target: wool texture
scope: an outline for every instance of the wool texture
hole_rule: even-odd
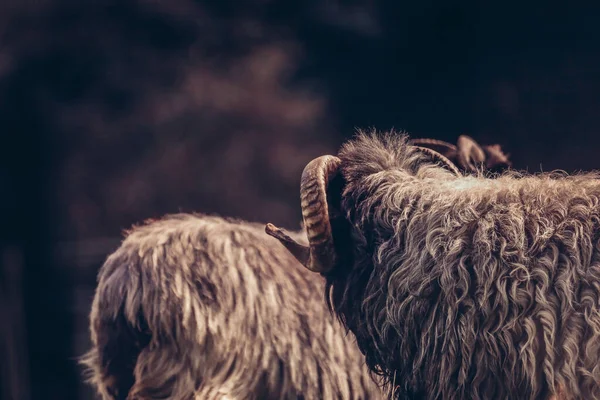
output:
[[[370,369],[394,386],[394,399],[547,399],[560,392],[559,399],[600,399],[600,176],[596,173],[551,173],[534,175],[509,172],[491,179],[481,174],[458,177],[409,145],[406,134],[360,132],[339,151],[344,188],[336,207],[342,216],[331,219],[339,262],[326,278],[329,306],[355,335]]]
[[[264,225],[207,215],[175,214],[135,227],[130,231],[120,247],[109,256],[99,272],[97,288],[90,315],[90,327],[93,346],[83,358],[91,382],[103,399],[234,399],[238,400],[253,399],[380,399],[384,396],[366,366],[355,340],[328,309],[323,298],[325,280],[302,267],[279,242],[264,233]],[[305,232],[296,232],[296,239],[306,241]]]

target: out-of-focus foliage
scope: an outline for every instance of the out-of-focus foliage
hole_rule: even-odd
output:
[[[38,13],[21,6],[9,22],[8,46],[3,55],[3,74],[13,92],[19,92],[29,103],[20,106],[37,108],[44,126],[49,128],[49,146],[58,152],[52,160],[56,212],[61,223],[56,233],[60,237],[83,237],[118,234],[120,229],[138,220],[182,209],[215,212],[255,219],[273,219],[297,225],[297,184],[302,167],[310,157],[336,149],[332,145],[326,99],[317,85],[292,80],[302,57],[302,48],[288,30],[266,25],[256,9],[244,13],[244,3],[232,14],[223,9],[181,0],[166,2],[125,0],[110,2],[59,2],[38,4]]]

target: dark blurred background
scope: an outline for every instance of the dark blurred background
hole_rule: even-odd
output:
[[[532,171],[562,169],[569,171],[598,168],[600,113],[600,42],[596,37],[600,3],[590,1],[587,8],[555,2],[398,1],[154,0],[5,0],[0,3],[0,204],[3,218],[0,227],[0,386],[2,399],[91,399],[92,393],[83,383],[75,360],[89,345],[87,319],[97,271],[107,254],[118,246],[123,229],[144,219],[180,211],[210,212],[296,228],[300,220],[298,190],[300,171],[312,157],[336,151],[343,140],[353,135],[355,127],[406,130],[412,134],[453,141],[464,132],[482,143],[501,143],[511,155],[515,167]]]

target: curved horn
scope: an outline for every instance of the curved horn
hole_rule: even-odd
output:
[[[440,162],[458,176],[461,176],[461,174],[457,167],[446,157],[436,151],[426,147],[414,146],[414,148],[423,153],[428,155],[436,161]]]
[[[511,167],[510,155],[503,152],[500,145],[496,144],[492,145],[480,145],[473,139],[466,135],[461,135],[458,140],[456,145],[440,140],[428,138],[418,138],[408,140],[411,145],[423,147],[436,151],[447,158],[451,162],[461,169],[467,172],[476,172],[478,165],[484,165],[487,170],[494,171],[499,171]]]
[[[327,201],[327,188],[330,180],[338,174],[340,161],[337,157],[326,155],[312,160],[304,169],[301,179],[301,186],[300,190],[302,211],[303,218],[309,242],[308,247],[302,245],[293,240],[280,229],[269,223],[265,229],[266,233],[276,238],[306,267],[311,271],[325,274],[335,266],[336,257],[329,215],[329,209]]]
[[[457,150],[456,146],[450,143],[440,140],[428,138],[418,138],[414,139],[410,139],[409,141],[411,145],[429,148],[436,151],[441,154],[450,159],[454,158]]]
[[[457,161],[465,170],[476,171],[478,165],[485,163],[486,159],[485,151],[470,137],[466,135],[462,135],[458,137],[457,146]]]
[[[509,168],[513,165],[510,160],[510,154],[505,154],[498,143],[493,145],[487,145],[483,146],[483,149],[486,154],[486,166],[488,169],[499,168]]]

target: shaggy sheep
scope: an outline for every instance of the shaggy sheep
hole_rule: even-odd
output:
[[[338,157],[322,156],[309,163],[302,174],[301,192],[302,210],[310,245],[302,246],[269,223],[266,231],[280,240],[307,268],[325,275],[328,304],[354,334],[370,368],[394,384],[396,399],[600,399],[600,182],[598,173],[521,175],[511,171],[494,179],[459,174],[438,157],[432,163],[431,154],[411,145],[405,135],[360,133],[356,138],[343,146]]]
[[[103,399],[175,399],[179,400],[234,399],[383,399],[382,392],[372,379],[352,334],[348,333],[327,308],[322,298],[325,282],[321,277],[307,271],[274,239],[264,233],[264,225],[224,219],[216,216],[177,214],[132,229],[122,244],[106,261],[99,273],[98,284],[90,315],[90,327],[93,346],[82,362],[88,369],[90,380]]]

